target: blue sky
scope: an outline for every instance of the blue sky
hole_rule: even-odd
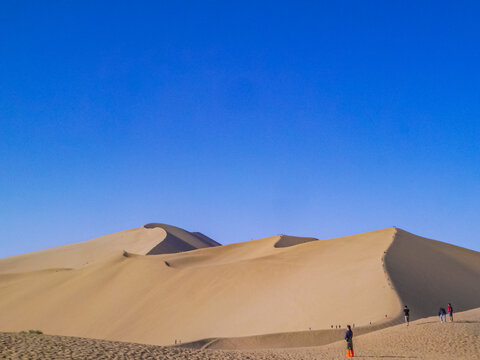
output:
[[[396,226],[424,236],[479,250],[480,178],[480,2],[451,2],[319,1],[305,2],[67,1],[3,1],[0,16],[0,257],[84,240],[152,222],[162,222],[202,232],[225,244],[282,233],[327,238]]]

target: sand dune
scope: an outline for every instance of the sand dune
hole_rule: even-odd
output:
[[[398,321],[403,302],[408,301],[413,315],[418,317],[435,313],[438,306],[446,301],[452,301],[459,310],[480,307],[478,288],[458,279],[479,279],[480,257],[478,253],[426,239],[392,228],[336,239],[320,240],[280,235],[243,243],[192,250],[188,247],[204,247],[212,245],[200,236],[167,225],[151,224],[146,227],[119,233],[82,243],[0,260],[0,319],[0,331],[11,331],[38,328],[49,334],[65,335],[163,345],[173,344],[176,338],[185,342],[209,339],[211,346],[259,348],[267,346],[292,346],[325,344],[325,336],[336,337],[331,326],[353,324],[367,331]],[[455,287],[442,288],[437,278],[439,271],[448,273],[450,281],[457,280]],[[169,250],[179,239],[189,252],[147,255]],[[287,335],[280,333],[295,333],[296,341],[277,340]],[[255,337],[247,346],[235,337]],[[427,260],[424,265],[417,259],[423,251]],[[415,271],[422,271],[422,277],[414,278]],[[160,246],[168,238],[167,245]],[[449,293],[454,290],[456,298]]]
[[[86,241],[7,258],[0,259],[0,273],[16,273],[55,268],[70,268],[74,269],[86,266],[99,261],[104,261],[110,257],[121,254],[125,251],[131,254],[138,254],[142,255],[180,252],[213,246],[218,246],[219,244],[202,234],[198,236],[179,228],[170,225],[160,224],[148,224],[143,227],[119,232]]]

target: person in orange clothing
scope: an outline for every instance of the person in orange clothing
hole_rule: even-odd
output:
[[[347,352],[346,356],[349,357],[354,357],[353,344],[353,332],[350,325],[347,325],[347,330],[345,333],[345,339],[347,343]]]

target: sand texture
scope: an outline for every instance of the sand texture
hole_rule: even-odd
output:
[[[412,318],[422,318],[436,314],[438,307],[450,300],[458,311],[480,307],[478,280],[480,276],[480,253],[426,239],[392,228],[341,238],[322,240],[281,235],[232,245],[216,246],[207,239],[168,225],[150,224],[145,227],[115,234],[85,242],[0,260],[0,331],[15,332],[27,329],[40,329],[47,334],[61,335],[160,345],[172,345],[177,338],[198,348],[251,350],[260,348],[291,347],[323,345],[334,341],[344,330],[331,330],[332,326],[355,324],[359,332],[367,332],[401,321],[400,311],[406,301],[412,310]],[[177,253],[160,253],[173,247],[174,251],[189,246],[203,248]],[[167,245],[160,245],[168,238]]]
[[[273,359],[307,360],[314,359],[344,359],[345,342],[341,340],[325,346],[289,349],[271,349],[252,351],[205,350],[155,346],[130,343],[69,337],[12,333],[0,333],[0,359],[190,359],[247,359],[254,360]],[[417,320],[408,327],[400,325],[354,337],[354,345],[356,357],[370,359],[436,359],[440,360],[453,359],[480,359],[480,308],[475,310],[457,314],[454,323],[440,324],[436,317]]]

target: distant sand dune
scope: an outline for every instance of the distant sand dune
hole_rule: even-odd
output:
[[[280,235],[270,237],[241,243],[232,244],[210,249],[210,251],[199,251],[177,254],[169,256],[169,263],[174,267],[190,267],[203,266],[224,265],[263,258],[280,253],[274,248],[284,248],[299,245],[308,242],[318,240],[314,238],[308,238]]]
[[[80,268],[95,263],[124,252],[142,255],[180,252],[220,245],[207,237],[197,237],[182,229],[170,225],[160,224],[148,224],[143,227],[124,231],[104,236],[87,241],[48,249],[12,257],[0,259],[0,273],[13,273],[33,271],[55,267],[63,268]]]
[[[434,314],[440,304],[450,300],[458,310],[477,307],[478,291],[471,283],[478,278],[480,263],[479,253],[426,239],[392,228],[334,239],[318,240],[280,235],[243,243],[211,247],[212,243],[179,228],[161,224],[150,224],[145,227],[114,234],[85,242],[0,260],[0,331],[10,331],[37,328],[51,334],[97,338],[163,345],[170,345],[178,338],[185,342],[198,341],[211,347],[230,348],[256,348],[281,346],[316,345],[334,340],[340,330],[332,330],[332,326],[355,324],[359,331],[368,331],[400,321],[402,304],[407,301],[414,317]],[[153,253],[183,250],[183,246],[191,251],[145,256]]]

